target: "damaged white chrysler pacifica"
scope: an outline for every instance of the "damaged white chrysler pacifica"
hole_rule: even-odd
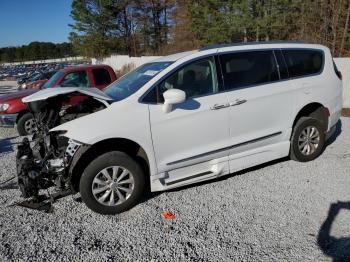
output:
[[[18,148],[17,159],[18,181],[23,197],[31,199],[40,199],[39,190],[55,186],[61,192],[79,192],[85,204],[94,211],[105,214],[113,214],[125,211],[139,202],[145,189],[149,185],[151,191],[159,191],[219,177],[242,169],[287,156],[298,161],[310,161],[319,156],[324,148],[326,137],[334,128],[339,119],[342,107],[342,90],[341,73],[337,70],[328,48],[318,45],[285,42],[271,43],[213,46],[199,50],[167,56],[141,66],[113,83],[102,92],[91,88],[58,88],[40,91],[23,99],[35,117],[37,129],[32,142],[25,138]],[[74,95],[87,96],[83,103],[69,108],[64,107],[65,101]],[[68,121],[63,120],[69,114]]]

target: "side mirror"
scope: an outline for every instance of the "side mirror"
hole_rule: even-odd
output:
[[[172,105],[182,103],[186,100],[186,93],[183,91],[179,89],[169,89],[163,93],[164,101],[163,110],[165,113],[169,113],[172,109]]]

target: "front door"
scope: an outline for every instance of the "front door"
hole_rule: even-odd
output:
[[[220,88],[217,78],[216,65],[214,57],[210,57],[195,61],[184,66],[172,74],[157,86],[156,91],[160,100],[158,104],[149,104],[151,129],[155,154],[159,173],[164,173],[164,185],[170,187],[178,186],[215,177],[220,174],[228,173],[228,155],[229,129],[228,122],[229,112],[228,101],[225,93],[220,93]],[[180,104],[173,106],[172,112],[166,113],[163,111],[162,94],[167,90],[173,88],[180,89],[186,92],[186,101]]]

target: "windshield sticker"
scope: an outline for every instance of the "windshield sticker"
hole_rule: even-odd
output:
[[[146,70],[148,71],[144,72],[144,75],[152,76],[156,75],[159,71],[153,70]]]

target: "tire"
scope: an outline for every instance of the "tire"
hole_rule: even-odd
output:
[[[85,169],[80,180],[79,189],[83,201],[92,211],[102,214],[109,214],[111,215],[120,213],[130,209],[140,201],[145,187],[145,176],[140,166],[133,158],[122,152],[116,151],[112,151],[102,155],[93,160]],[[123,172],[129,172],[130,175],[127,175],[118,182],[112,183],[123,176]],[[113,180],[113,175],[115,166],[120,168],[116,168],[116,177],[117,179]],[[127,184],[123,181],[132,181],[133,184]],[[107,172],[111,180],[107,179],[106,172]],[[111,206],[111,198],[113,198],[114,203]],[[104,194],[107,194],[108,196],[103,199]],[[125,192],[126,188],[129,192],[132,189],[130,193]],[[125,190],[121,190],[122,186]],[[123,197],[119,197],[121,193]],[[101,190],[105,188],[108,190]],[[108,194],[107,191],[111,192]],[[100,193],[95,193],[100,191]]]
[[[26,113],[22,115],[17,122],[17,130],[20,136],[24,136],[32,134],[35,130],[35,126],[29,121],[33,120],[33,115],[30,113]],[[30,131],[31,130],[33,131]]]
[[[291,141],[290,158],[293,160],[301,162],[306,162],[311,161],[315,159],[322,153],[325,143],[326,134],[325,133],[325,129],[321,122],[318,119],[310,117],[301,117],[297,122],[293,130]],[[310,135],[307,135],[308,131]]]

